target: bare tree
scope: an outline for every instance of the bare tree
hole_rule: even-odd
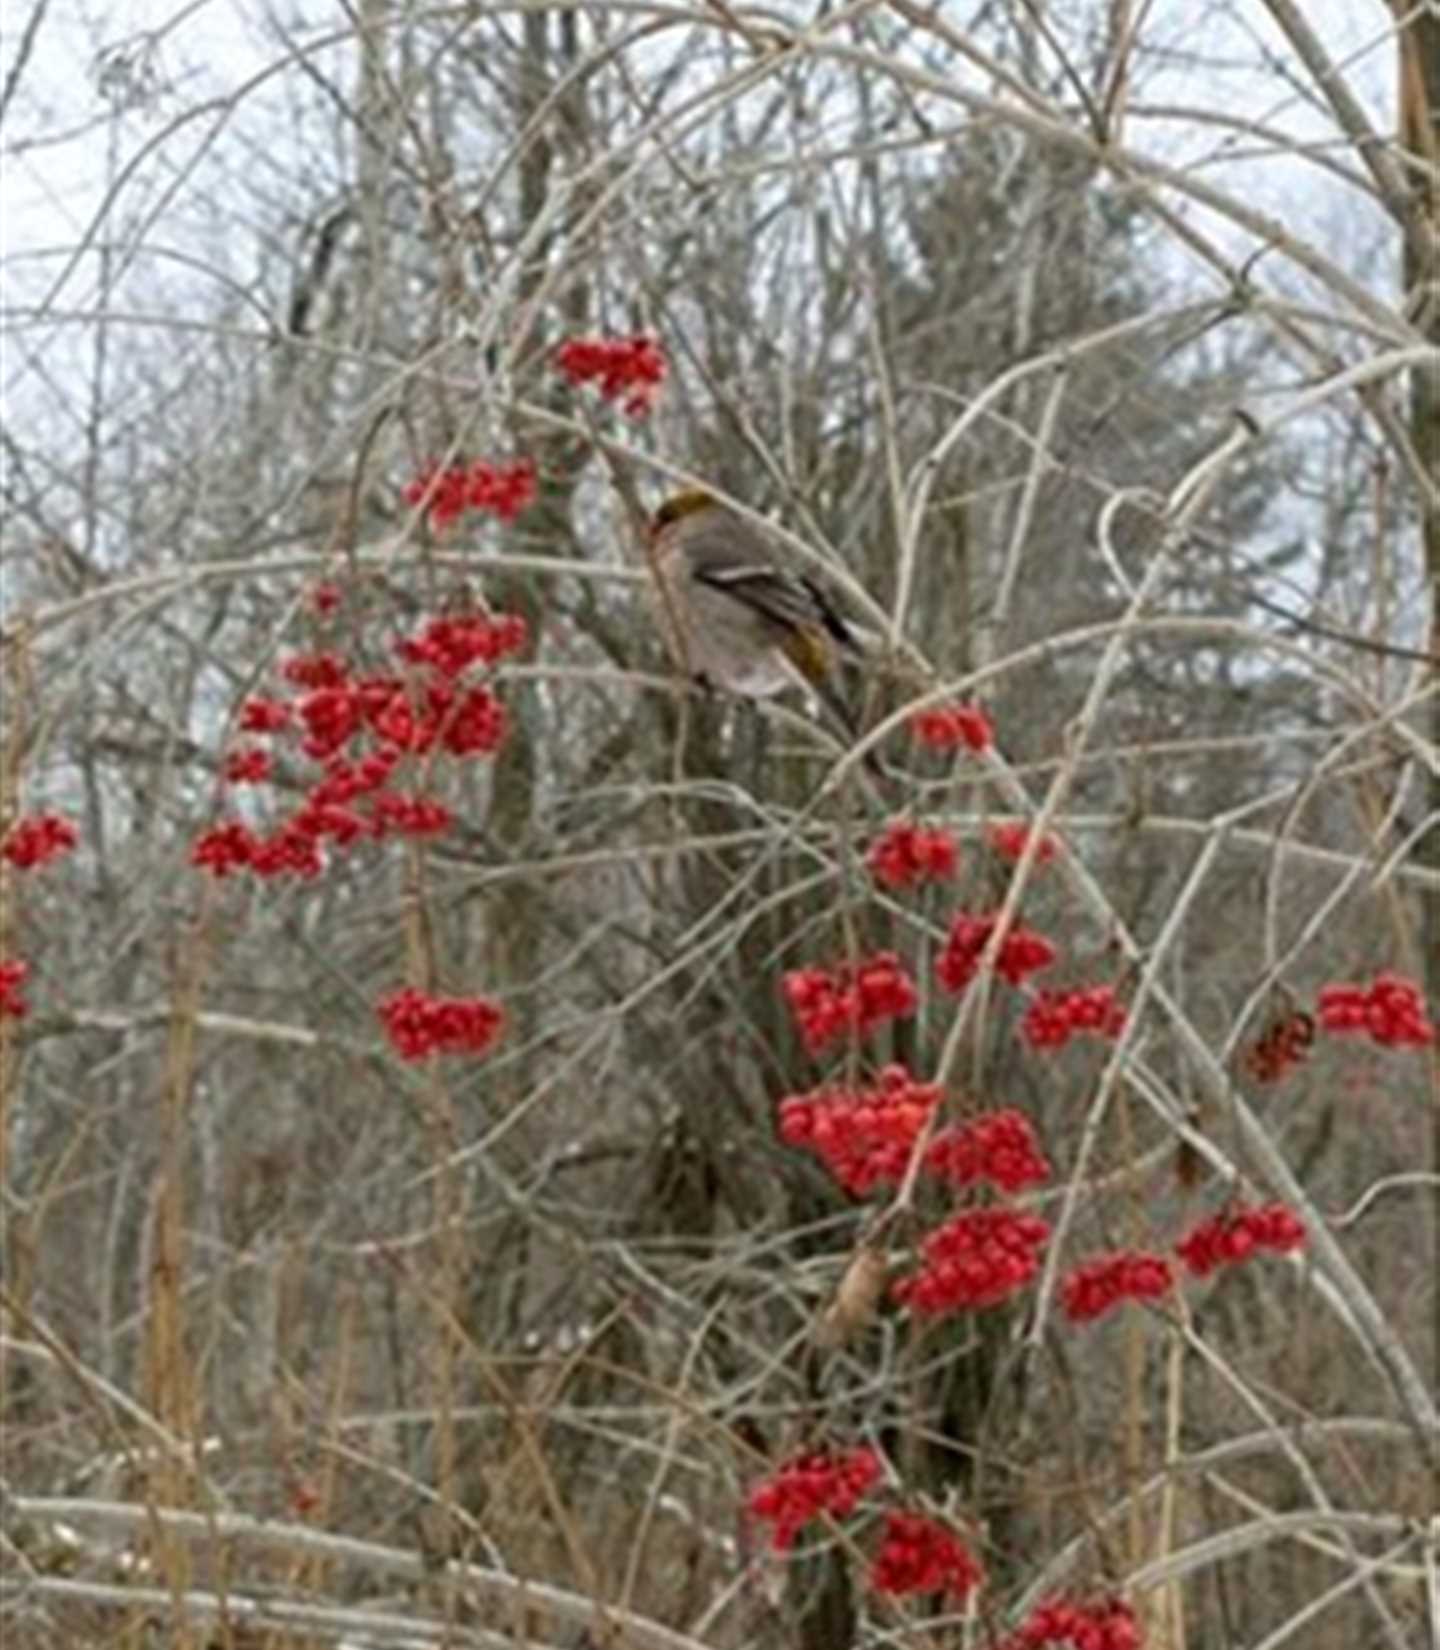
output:
[[[9,253],[0,895],[4,1627],[16,1644],[789,1646],[1076,1643],[1077,1621],[1158,1650],[1246,1644],[1419,1647],[1434,1630],[1435,1337],[1434,952],[1437,435],[1435,32],[1426,8],[1317,19],[1281,0],[1208,13],[1177,6],[841,6],[802,20],[721,5],[439,8],[376,2],[330,16],[252,9],[231,60],[188,12],[156,33],[96,42],[87,107],[105,178],[82,230]],[[755,518],[868,637],[869,666],[846,679],[881,779],[795,695],[750,704],[688,683],[652,625],[645,511],[698,484]],[[0,91],[12,161],[60,142],[46,67],[76,36],[41,4],[19,32]],[[1402,64],[1393,136],[1372,97]]]

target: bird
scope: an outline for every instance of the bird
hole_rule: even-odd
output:
[[[856,631],[816,581],[783,565],[764,532],[703,489],[688,489],[663,500],[647,524],[661,627],[670,651],[682,670],[702,685],[761,699],[798,684],[812,692],[851,739],[859,736],[858,723],[834,681],[841,658],[861,662],[867,655]]]

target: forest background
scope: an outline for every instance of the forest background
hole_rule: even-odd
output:
[[[190,6],[95,15],[29,0],[4,42],[3,744],[0,748],[1,1629],[9,1646],[783,1646],[1414,1649],[1440,1641],[1436,1482],[1440,720],[1433,667],[1440,558],[1440,14],[1432,2],[1299,7],[1288,0],[1012,0],[748,7],[717,0]],[[882,782],[789,698],[754,706],[690,691],[653,628],[643,511],[697,482],[761,517],[876,640],[874,667],[849,681]],[[1013,1269],[978,1239],[1043,1224],[1040,1252]],[[979,1244],[978,1272],[945,1271],[935,1233]]]

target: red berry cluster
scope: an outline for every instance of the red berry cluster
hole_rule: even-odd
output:
[[[893,952],[882,952],[854,964],[843,963],[832,971],[814,967],[787,972],[783,978],[782,991],[795,1017],[807,1048],[813,1053],[848,1033],[862,1034],[888,1019],[912,1016],[919,1000],[914,985]]]
[[[293,702],[294,716],[304,726],[303,755],[324,761],[358,738],[369,738],[400,753],[426,754],[436,749],[457,756],[491,753],[504,737],[503,711],[489,689],[483,685],[462,689],[432,665],[429,676],[413,685],[389,673],[351,675],[345,662],[332,653],[292,657],[282,667],[282,675],[296,687],[308,689]],[[251,700],[242,708],[241,725],[248,731],[258,731],[258,723],[275,717],[274,700]]]
[[[491,665],[526,645],[525,623],[512,615],[438,618],[396,645],[401,658],[419,673],[418,681],[383,672],[355,673],[344,658],[329,652],[297,655],[283,663],[280,674],[293,691],[289,698],[253,697],[241,706],[238,725],[252,737],[291,733],[302,756],[325,766],[298,809],[265,833],[237,820],[223,821],[201,834],[192,847],[191,862],[221,877],[242,869],[263,877],[318,875],[324,868],[325,847],[339,848],[392,835],[423,836],[441,833],[452,824],[451,812],[435,799],[390,790],[391,776],[406,756],[440,753],[459,758],[490,755],[504,739],[504,708],[488,684],[464,684],[458,680],[471,665]],[[264,748],[250,746],[232,752],[222,768],[228,783],[259,783],[270,777],[273,759]]]
[[[814,1151],[844,1190],[860,1197],[882,1184],[894,1184],[903,1177],[926,1120],[942,1096],[938,1085],[917,1082],[901,1064],[885,1066],[872,1088],[823,1086],[806,1095],[786,1097],[779,1106],[779,1130],[786,1143]],[[921,1170],[956,1188],[986,1181],[1009,1192],[1048,1180],[1050,1169],[1027,1118],[1008,1108],[938,1132],[925,1150]]]
[[[446,678],[456,678],[474,663],[493,665],[506,657],[522,653],[528,643],[528,628],[524,617],[515,614],[440,616],[432,620],[416,635],[397,644],[397,653],[408,664],[430,667]]]
[[[384,741],[401,750],[423,755],[437,748],[456,758],[491,754],[502,744],[506,728],[503,707],[487,687],[475,686],[460,692],[434,682],[426,686],[419,704],[406,695],[395,694],[374,721],[375,733]]]
[[[1000,857],[1016,862],[1022,858],[1030,842],[1032,831],[1030,826],[1022,822],[996,823],[988,829],[987,838],[991,849]],[[1039,841],[1032,861],[1033,865],[1043,865],[1053,861],[1058,851],[1057,844],[1051,836],[1044,836]]]
[[[1279,1081],[1293,1068],[1303,1063],[1315,1038],[1315,1021],[1311,1015],[1302,1011],[1294,1011],[1273,1020],[1244,1054],[1244,1066],[1256,1082],[1267,1083]]]
[[[1039,1270],[1039,1255],[1049,1237],[1049,1224],[1039,1217],[999,1209],[982,1209],[959,1214],[926,1236],[922,1246],[923,1265],[913,1276],[897,1281],[892,1290],[895,1299],[923,1316],[938,1316],[965,1308],[979,1308],[997,1304],[1029,1283]]]
[[[6,835],[0,851],[4,858],[19,869],[26,870],[40,867],[72,850],[78,842],[78,830],[72,822],[60,815],[43,813],[18,819]]]
[[[1197,1277],[1204,1277],[1223,1265],[1243,1262],[1258,1251],[1269,1249],[1283,1253],[1302,1247],[1306,1239],[1305,1226],[1286,1205],[1276,1203],[1257,1207],[1237,1205],[1221,1211],[1200,1224],[1176,1244],[1176,1251],[1190,1272]]]
[[[268,834],[259,834],[242,822],[226,820],[201,833],[192,846],[190,863],[220,878],[242,869],[267,878],[290,874],[309,878],[318,876],[324,868],[320,839],[289,821]]]
[[[789,1551],[803,1527],[820,1516],[847,1517],[881,1476],[880,1462],[874,1451],[864,1446],[841,1452],[813,1451],[784,1464],[752,1490],[747,1503],[751,1514],[774,1525],[770,1542],[775,1552]]]
[[[338,608],[342,599],[342,591],[340,586],[332,582],[320,582],[311,587],[307,594],[308,605],[313,613],[320,618],[328,617]]]
[[[29,964],[21,959],[0,961],[0,1019],[8,1018],[19,1019],[26,1014],[28,1006],[20,992],[29,972]]]
[[[375,797],[370,822],[370,833],[378,838],[390,832],[411,837],[421,837],[442,834],[453,824],[453,815],[447,807],[433,799],[383,791]]]
[[[492,514],[502,521],[511,522],[534,501],[537,489],[536,466],[531,458],[523,458],[505,466],[481,460],[444,465],[428,464],[401,492],[406,504],[426,510],[432,527],[444,528],[470,510]]]
[[[926,1149],[923,1165],[926,1171],[955,1188],[986,1181],[1009,1193],[1048,1181],[1051,1170],[1028,1119],[1018,1110],[1004,1109],[980,1116],[970,1122],[939,1131]]]
[[[1363,1032],[1384,1046],[1426,1046],[1434,1040],[1435,1030],[1427,1015],[1423,998],[1415,984],[1389,971],[1379,973],[1371,985],[1333,984],[1321,988],[1318,1000],[1320,1023],[1327,1032]]]
[[[847,1518],[883,1476],[880,1460],[872,1449],[862,1446],[845,1451],[813,1450],[784,1464],[752,1489],[746,1504],[750,1515],[771,1525],[770,1546],[775,1553],[790,1552],[803,1529],[816,1518]],[[869,1579],[873,1590],[893,1597],[945,1591],[961,1601],[984,1582],[984,1571],[962,1542],[943,1523],[915,1513],[889,1509],[885,1515],[882,1537],[872,1560]]]
[[[942,988],[955,993],[963,991],[977,975],[982,955],[996,928],[998,913],[974,917],[961,912],[953,919],[945,947],[936,961],[936,973]],[[1046,937],[1017,924],[1005,933],[994,960],[994,970],[1012,985],[1020,985],[1027,975],[1049,966],[1056,958],[1056,949]]]
[[[861,1197],[880,1184],[897,1182],[904,1174],[914,1145],[929,1114],[942,1097],[939,1085],[919,1082],[900,1064],[884,1067],[870,1088],[822,1087],[806,1095],[786,1097],[779,1106],[780,1136],[789,1144],[813,1150],[844,1190]]]
[[[1141,1650],[1141,1635],[1133,1608],[1120,1599],[1105,1599],[1087,1605],[1055,1600],[1043,1603],[1033,1611],[1015,1632],[1004,1640],[997,1650],[1039,1650],[1048,1645],[1068,1646],[1075,1650]]]
[[[293,874],[308,878],[319,875],[324,869],[324,844],[346,849],[361,840],[378,840],[392,834],[420,837],[445,832],[454,819],[447,807],[431,799],[390,792],[377,794],[367,814],[319,799],[329,784],[328,780],[319,785],[297,812],[269,833],[258,833],[242,822],[224,821],[201,834],[192,846],[191,862],[219,877],[244,869],[264,878]]]
[[[283,731],[291,724],[292,708],[288,702],[261,696],[246,699],[242,704],[239,715],[239,725],[242,731],[254,734],[268,734]]]
[[[272,759],[269,752],[259,747],[243,747],[232,752],[226,757],[222,772],[226,782],[232,784],[247,784],[260,783],[268,780],[272,767]]]
[[[931,829],[902,821],[892,822],[872,845],[867,856],[867,866],[876,881],[889,888],[899,889],[926,879],[943,879],[954,875],[958,859],[955,839],[948,831],[939,828]]]
[[[1116,999],[1115,988],[1109,984],[1062,992],[1040,990],[1032,997],[1022,1021],[1021,1032],[1030,1046],[1038,1050],[1061,1049],[1075,1034],[1088,1033],[1114,1040],[1123,1031],[1126,1017],[1124,1008]]]
[[[1071,1321],[1082,1322],[1097,1319],[1125,1299],[1150,1300],[1162,1298],[1171,1288],[1172,1274],[1170,1263],[1164,1256],[1144,1251],[1127,1250],[1095,1257],[1071,1270],[1062,1282],[1061,1295],[1063,1308]]]
[[[920,742],[934,749],[951,750],[963,745],[975,754],[982,754],[992,746],[994,738],[992,724],[986,712],[978,705],[966,703],[932,707],[914,713],[910,721],[911,732]]]
[[[403,1059],[415,1061],[435,1053],[458,1054],[480,1054],[488,1050],[498,1038],[504,1021],[500,1008],[488,999],[433,996],[409,986],[379,1001],[376,1011],[389,1038]]]
[[[574,385],[595,382],[603,399],[621,402],[624,414],[639,418],[649,413],[668,371],[668,362],[656,339],[640,333],[630,337],[604,338],[573,338],[562,343],[554,353],[554,367]]]
[[[402,758],[401,750],[393,746],[381,746],[354,762],[342,756],[332,756],[325,764],[325,777],[309,792],[310,800],[318,806],[346,807],[358,798],[382,792]]]
[[[914,1513],[892,1510],[886,1514],[884,1534],[870,1569],[870,1586],[879,1593],[896,1596],[943,1592],[961,1601],[984,1582],[984,1570],[962,1542],[947,1527],[933,1519]]]

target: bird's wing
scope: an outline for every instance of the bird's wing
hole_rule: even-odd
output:
[[[683,548],[693,580],[733,598],[785,631],[820,624],[837,642],[853,652],[861,652],[858,643],[832,601],[815,581],[776,564],[748,526],[733,519],[716,523],[697,521]]]
[[[800,581],[810,594],[821,622],[833,638],[845,649],[857,657],[863,657],[865,651],[851,627],[822,587],[808,576],[800,575]]]

